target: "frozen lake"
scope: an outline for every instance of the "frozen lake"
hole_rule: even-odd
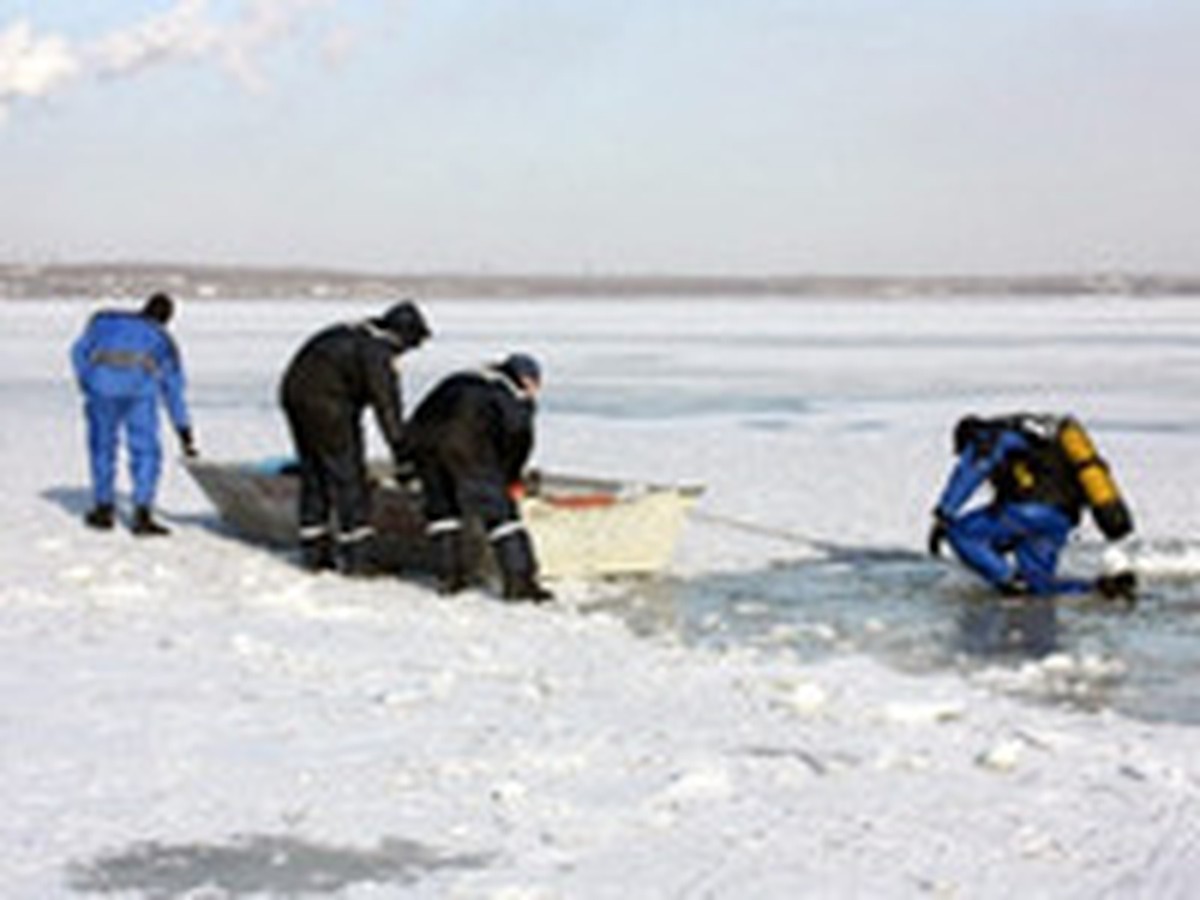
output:
[[[709,490],[680,551],[678,573],[666,583],[626,587],[598,602],[644,628],[662,628],[704,645],[742,644],[803,655],[869,651],[907,668],[952,667],[1028,694],[1149,716],[1200,722],[1200,594],[1195,577],[1200,573],[1200,305],[1178,300],[771,301],[731,300],[444,302],[425,304],[437,336],[405,363],[404,384],[410,404],[441,374],[522,348],[540,356],[547,370],[536,462],[547,467],[654,480],[704,482]],[[1089,603],[1036,614],[995,608],[956,566],[922,558],[928,511],[949,465],[949,432],[959,415],[1015,410],[1072,411],[1089,425],[1126,491],[1140,525],[1134,548],[1146,587],[1142,604],[1132,613]],[[282,453],[288,445],[274,395],[277,375],[304,335],[326,323],[378,311],[359,303],[187,303],[177,325],[190,365],[193,407],[206,454],[217,458]],[[1099,534],[1088,525],[1078,535],[1065,564],[1093,572],[1100,566]],[[65,343],[83,308],[61,304],[21,307],[30,323],[48,319],[63,326]],[[31,402],[74,407],[75,398],[58,373],[30,373],[46,396]],[[203,517],[207,507],[178,479],[166,498]],[[1049,669],[1026,664],[1055,650]]]
[[[770,301],[443,301],[425,305],[437,336],[404,364],[406,395],[414,401],[441,375],[520,349],[539,355],[547,369],[535,462],[546,469],[707,485],[665,578],[558,586],[559,604],[513,608],[480,591],[446,602],[415,581],[307,576],[282,555],[230,539],[181,467],[166,467],[159,504],[175,535],[161,543],[90,532],[78,521],[88,502],[81,416],[66,357],[89,307],[65,302],[0,304],[0,483],[10,501],[0,541],[0,638],[5,656],[0,776],[12,801],[0,831],[0,886],[8,896],[265,896],[325,892],[347,897],[756,896],[1187,896],[1200,872],[1195,732],[1200,716],[1200,304],[1180,300]],[[950,467],[950,429],[961,414],[1070,410],[1087,422],[1132,505],[1139,532],[1127,548],[1146,590],[1133,610],[1091,603],[1018,609],[995,604],[959,566],[924,555],[930,508]],[[274,385],[289,355],[312,330],[380,310],[365,304],[184,302],[174,326],[186,356],[200,450],[211,459],[274,456],[288,449]],[[1066,566],[1094,573],[1105,549],[1090,523],[1071,546]]]
[[[428,306],[438,337],[406,365],[406,391],[413,398],[447,370],[526,348],[547,364],[538,461],[543,465],[660,480],[697,480],[710,486],[706,501],[681,556],[683,576],[665,585],[643,585],[600,605],[705,645],[741,644],[803,655],[868,651],[908,669],[950,667],[1018,693],[1096,708],[1110,705],[1134,715],[1200,722],[1200,566],[1197,480],[1200,438],[1200,308],[1186,301],[1067,300],[975,301],[755,301],[738,300],[447,302]],[[948,433],[959,415],[1016,410],[1073,411],[1088,423],[1127,491],[1141,527],[1137,547],[1147,591],[1132,613],[1098,604],[1029,611],[996,605],[953,565],[920,557],[930,504],[949,464]],[[212,453],[221,453],[225,430],[244,436],[279,430],[273,397],[275,375],[307,326],[338,318],[337,307],[273,304],[228,310],[196,305],[187,314],[188,345],[209,363],[194,374],[196,406]],[[1082,528],[1065,564],[1098,570],[1099,534]],[[210,352],[204,342],[219,341],[228,354]]]

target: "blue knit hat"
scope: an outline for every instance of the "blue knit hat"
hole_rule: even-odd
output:
[[[528,379],[540,384],[542,379],[541,366],[535,358],[525,353],[512,353],[501,363],[501,367],[519,381],[524,379]]]

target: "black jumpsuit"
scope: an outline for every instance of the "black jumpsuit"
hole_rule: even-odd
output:
[[[338,525],[337,543],[346,569],[353,571],[367,567],[366,548],[372,535],[364,440],[361,419],[363,410],[369,406],[397,463],[408,457],[399,382],[395,367],[396,356],[419,345],[430,332],[414,304],[398,304],[381,318],[332,326],[311,337],[290,361],[281,383],[280,399],[288,420],[299,464],[301,484],[299,507],[300,538],[306,564],[314,568],[332,567],[334,560],[330,522],[331,506]]]
[[[475,517],[483,523],[504,581],[504,595],[510,599],[548,599],[549,595],[538,585],[535,553],[509,489],[519,478],[533,448],[535,403],[521,388],[517,377],[502,364],[451,376],[438,384],[415,409],[408,427],[415,463],[425,491],[425,512],[441,590],[453,592],[465,585],[461,540],[464,517]]]

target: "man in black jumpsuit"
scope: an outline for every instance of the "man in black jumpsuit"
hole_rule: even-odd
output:
[[[438,384],[420,403],[410,421],[410,437],[418,475],[425,491],[425,511],[440,591],[451,594],[466,586],[462,544],[464,516],[478,518],[483,524],[503,578],[503,594],[506,599],[541,601],[553,598],[538,582],[534,548],[520,517],[514,494],[533,446],[535,398],[542,382],[539,364],[526,354],[513,354],[500,363],[453,375]]]
[[[304,566],[313,570],[336,569],[339,555],[343,572],[364,575],[370,571],[370,499],[361,416],[364,408],[370,406],[397,465],[404,465],[409,457],[402,415],[403,409],[396,367],[401,354],[420,345],[431,333],[417,305],[407,301],[394,305],[378,318],[328,327],[310,338],[290,361],[282,380],[279,396],[289,424],[299,464],[301,487],[299,506],[300,541]],[[330,519],[331,507],[338,522],[336,549]]]

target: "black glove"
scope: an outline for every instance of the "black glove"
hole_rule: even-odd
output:
[[[537,496],[542,492],[543,480],[543,474],[541,470],[537,468],[530,468],[526,470],[521,479],[523,483],[526,495],[531,496]]]
[[[1136,602],[1137,580],[1134,572],[1127,570],[1100,576],[1097,580],[1096,587],[1098,592],[1107,599],[1122,600],[1131,605]]]
[[[947,532],[947,524],[944,516],[935,513],[935,521],[929,532],[927,540],[928,551],[931,555],[936,557],[941,555],[942,544],[946,538]]]
[[[178,436],[182,454],[188,458],[195,458],[199,456],[193,433],[190,427],[178,428]]]

